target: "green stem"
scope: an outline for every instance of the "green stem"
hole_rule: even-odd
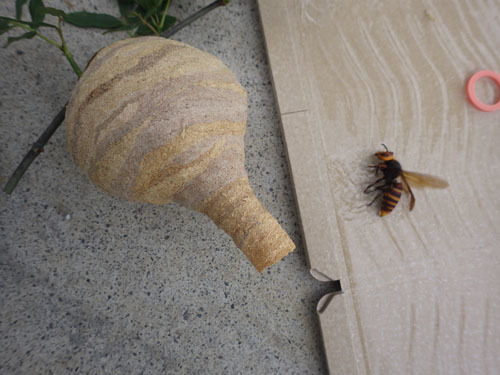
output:
[[[154,24],[154,26],[158,27],[160,22],[159,21],[157,14],[153,14],[155,15],[152,15],[151,19],[153,24]]]
[[[167,13],[167,11],[170,5],[171,0],[168,0],[165,6],[165,8],[163,12],[160,24],[160,30],[164,29],[163,28]]]
[[[151,29],[156,36],[160,36],[157,30],[149,23],[138,13],[137,12],[133,12],[133,14],[137,16],[145,25]]]
[[[82,72],[80,68],[69,51],[65,45],[63,51],[68,61],[72,67],[77,76],[81,78]]]
[[[61,48],[61,46],[56,42],[51,40],[38,32],[39,31],[34,30],[36,33],[36,35],[45,41],[57,47],[57,48]]]
[[[27,25],[22,23],[16,22],[10,22],[14,25],[23,28],[28,31],[37,33],[36,34],[36,35],[45,41],[55,46],[59,49],[61,49],[61,45],[60,45],[56,42],[48,38],[39,32],[38,30],[34,29]]]
[[[82,73],[82,71],[74,59],[72,55],[69,51],[63,35],[62,26],[62,17],[59,17],[59,21],[57,29],[58,32],[61,40],[61,44],[60,48],[66,57],[71,66],[78,77],[81,77]]]
[[[38,37],[61,50],[62,51],[79,78],[81,76],[82,72],[80,68],[69,51],[65,42],[62,32],[61,21],[62,20],[60,17],[59,26],[57,28],[62,44],[58,44],[58,43],[48,38],[42,34],[36,29],[31,28],[30,26],[22,23],[16,22],[12,22],[13,25],[20,27],[26,30],[31,32],[35,32]]]

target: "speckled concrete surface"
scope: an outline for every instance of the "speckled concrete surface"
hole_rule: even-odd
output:
[[[274,101],[258,12],[254,1],[234,0],[230,6],[216,10],[173,37],[219,57],[232,69],[248,92],[249,112],[246,140],[246,167],[257,196],[283,226],[298,246],[296,251],[259,275],[230,239],[206,217],[174,205],[162,207],[128,202],[104,195],[75,167],[65,147],[64,125],[56,132],[43,153],[31,167],[12,196],[0,195],[0,374],[151,374],[164,373],[187,374],[322,374],[326,370],[315,310],[317,301],[329,288],[310,277],[300,236],[292,189]],[[31,39],[0,50],[0,182],[2,186],[29,148],[67,99],[76,79],[67,62],[55,48],[38,39]],[[77,29],[67,25],[65,29],[66,39],[77,61],[83,66],[97,49],[126,36],[122,34],[103,34],[99,31]],[[45,1],[47,5],[75,4],[73,9],[117,13],[114,0]],[[179,1],[174,1],[173,12],[182,19],[210,1]],[[0,14],[12,16],[14,12],[13,1],[0,3]]]

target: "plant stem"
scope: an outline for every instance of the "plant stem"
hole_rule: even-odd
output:
[[[35,32],[37,36],[44,40],[45,41],[53,45],[59,49],[61,49],[61,45],[60,45],[56,42],[46,37],[42,34],[36,29],[34,29],[27,25],[22,23],[16,22],[10,22],[14,25],[18,27],[24,28],[26,30],[31,32]]]
[[[57,42],[53,41],[41,34],[36,30],[32,30],[36,32],[36,35],[45,41],[55,46],[60,49],[61,47]]]
[[[80,68],[69,51],[66,44],[63,34],[62,27],[62,17],[59,17],[59,20],[57,30],[59,34],[61,41],[61,49],[78,77],[81,77],[82,73],[81,69]]]
[[[151,19],[153,24],[154,24],[154,26],[158,27],[160,22],[158,18],[157,14],[153,14],[155,15],[152,15]]]
[[[151,29],[156,36],[160,36],[157,30],[149,23],[138,13],[137,12],[133,12],[133,14],[137,16],[145,25]]]
[[[63,18],[59,17],[59,26],[56,28],[59,34],[61,41],[61,45],[54,41],[48,38],[42,34],[36,29],[31,28],[30,26],[19,22],[12,22],[13,25],[20,27],[28,31],[35,32],[38,37],[52,45],[56,47],[63,52],[76,74],[80,77],[82,73],[80,68],[69,51],[66,44],[63,36],[61,23]]]
[[[32,147],[18,166],[8,181],[6,185],[3,189],[5,193],[10,194],[12,193],[19,181],[21,179],[25,172],[34,160],[43,150],[43,148],[53,134],[63,121],[65,117],[66,107],[67,103],[66,103],[39,138],[32,146]]]
[[[186,19],[180,22],[164,32],[161,36],[168,38],[174,34],[190,24],[196,20],[201,17],[220,6],[226,5],[230,1],[219,0],[215,0],[214,2],[201,9]]]
[[[81,77],[82,73],[81,69],[80,68],[69,51],[65,45],[63,51],[67,59],[72,67],[74,71],[78,76],[79,77]]]
[[[163,12],[160,24],[160,30],[164,29],[163,28],[167,13],[167,11],[170,5],[171,0],[168,0],[165,6],[165,8]]]

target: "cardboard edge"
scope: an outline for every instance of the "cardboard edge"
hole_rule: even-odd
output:
[[[327,186],[326,171],[321,171],[321,166],[311,161],[323,159],[322,149],[321,145],[315,145],[314,136],[315,128],[313,114],[309,111],[305,85],[298,69],[300,61],[295,48],[290,27],[287,16],[275,10],[286,9],[286,5],[280,0],[267,1],[263,0],[257,1],[269,65],[272,71],[271,77],[275,99],[280,117],[281,130],[285,145],[285,150],[289,168],[293,183],[293,188],[307,260],[310,268],[318,271],[327,277],[318,277],[318,273],[312,271],[311,275],[320,281],[341,279],[342,269],[338,265],[332,245],[341,244],[335,232],[336,224],[331,222],[328,213],[334,208]],[[277,66],[275,54],[280,54],[289,58],[291,63],[287,64],[287,70],[279,72],[272,68]],[[294,88],[294,95],[280,97],[278,92],[291,92],[285,88],[278,88],[279,82],[285,82],[287,86]],[[297,157],[302,154],[301,149],[315,150],[315,157]],[[265,33],[266,25],[271,25],[278,29],[271,33]],[[302,197],[314,197],[314,203],[306,202]],[[315,184],[309,183],[318,177],[323,175],[322,180]],[[279,20],[273,17],[277,14],[281,14]],[[321,256],[311,256],[311,254],[321,254]],[[306,215],[307,210],[311,213]],[[273,53],[269,51],[280,51]]]
[[[347,295],[351,292],[334,292],[325,294],[319,301],[317,305],[317,314],[320,325],[320,329],[324,352],[327,353],[326,358],[329,374],[334,375],[340,375],[351,374],[364,375],[369,373],[365,365],[364,358],[355,356],[363,352],[359,340],[353,339],[351,326],[352,322],[347,313],[346,298],[353,298]]]
[[[297,208],[307,258],[312,276],[319,281],[340,281],[348,292],[327,293],[318,303],[317,312],[320,324],[321,338],[330,374],[366,374],[362,346],[359,339],[353,299],[350,289],[350,283],[342,251],[335,251],[334,246],[343,246],[341,240],[335,215],[329,215],[335,209],[328,187],[327,171],[313,160],[323,160],[323,144],[315,144],[315,135],[318,131],[318,120],[314,113],[315,107],[313,102],[310,108],[307,98],[313,96],[307,82],[302,82],[302,76],[298,70],[300,57],[294,53],[293,31],[289,25],[288,14],[283,14],[288,5],[295,6],[295,2],[286,3],[282,0],[257,0],[264,36],[266,51],[270,67],[274,94],[280,117],[280,122]],[[286,65],[287,71],[278,71],[274,68],[283,64],[278,55],[291,56],[295,59]],[[289,86],[293,79],[294,91],[288,91],[283,87],[277,87],[278,81]],[[317,155],[308,158],[300,149],[313,150]],[[281,96],[277,91],[294,94]],[[275,30],[266,30],[266,25],[271,25]]]

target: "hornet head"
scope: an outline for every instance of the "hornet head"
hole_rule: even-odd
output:
[[[394,160],[393,153],[393,152],[388,151],[388,150],[385,144],[382,144],[383,147],[384,145],[385,151],[375,153],[375,156],[381,160],[385,162],[387,161]]]

